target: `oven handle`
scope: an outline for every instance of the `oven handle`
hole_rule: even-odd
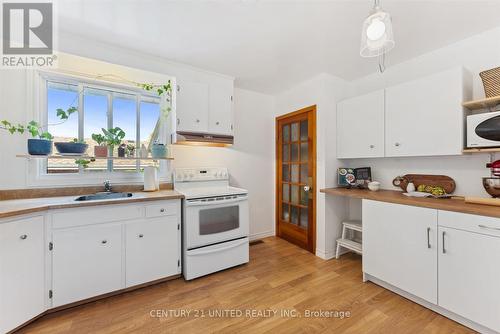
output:
[[[239,197],[235,199],[222,200],[216,201],[218,200],[210,201],[190,200],[186,201],[186,206],[207,206],[223,204],[232,203],[243,201],[248,199],[248,196],[244,195],[246,196],[239,196]]]
[[[191,254],[187,254],[190,256],[196,256],[203,255],[220,252],[223,251],[238,247],[248,242],[247,238],[244,238],[239,242],[225,247],[217,248],[209,250],[203,250],[205,251],[199,250],[195,250],[197,251]]]

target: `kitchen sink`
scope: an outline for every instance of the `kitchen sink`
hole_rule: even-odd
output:
[[[89,195],[84,195],[76,198],[75,201],[84,201],[99,200],[114,199],[123,198],[127,198],[132,197],[133,193],[117,192],[100,192],[102,193],[98,193]]]

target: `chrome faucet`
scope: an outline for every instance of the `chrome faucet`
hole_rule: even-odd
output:
[[[112,190],[112,188],[109,180],[105,180],[104,183],[104,191],[107,192],[111,192]]]

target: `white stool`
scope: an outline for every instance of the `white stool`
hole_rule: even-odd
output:
[[[353,220],[343,222],[342,234],[341,238],[337,239],[336,256],[337,260],[340,257],[342,248],[356,253],[362,255],[362,244],[361,240],[354,238],[354,231],[362,233],[362,226],[361,221]]]

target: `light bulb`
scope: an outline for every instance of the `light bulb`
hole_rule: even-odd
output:
[[[367,38],[373,41],[379,40],[385,33],[386,29],[385,23],[383,22],[378,18],[374,18],[366,30]]]

